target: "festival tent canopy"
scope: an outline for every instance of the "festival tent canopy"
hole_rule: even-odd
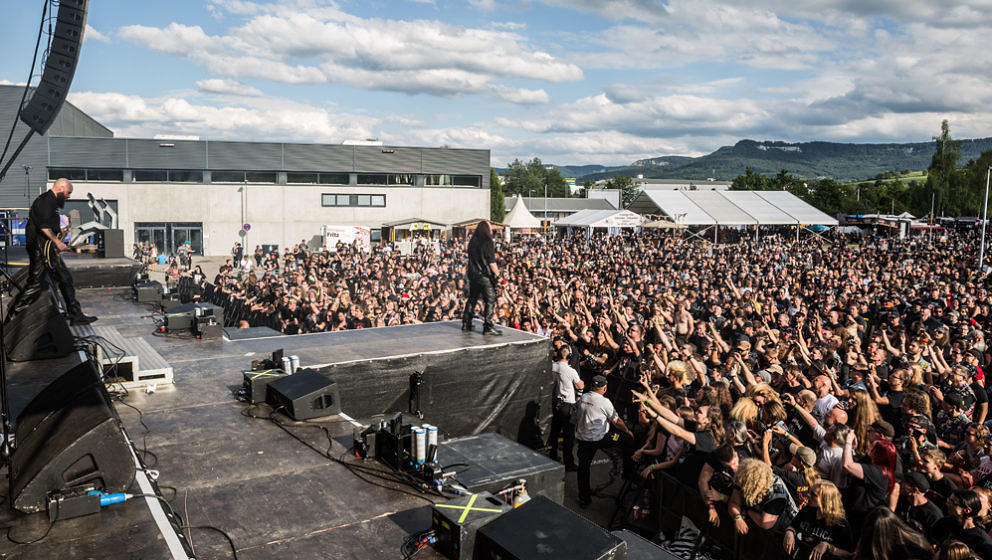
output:
[[[509,212],[504,218],[504,222],[510,229],[536,229],[541,227],[541,221],[533,216],[527,208],[521,196],[517,195]]]
[[[787,191],[662,191],[648,190],[640,193],[628,208],[640,214],[665,214],[677,223],[692,226],[733,225],[820,225],[835,226],[839,223],[836,219],[820,211]]]
[[[675,223],[687,225],[704,225],[711,226],[717,223],[715,219],[685,195],[685,191],[669,191],[652,189],[643,191],[628,205],[628,210],[641,214],[657,214],[662,213],[668,215]]]
[[[644,221],[644,217],[628,210],[583,210],[558,220],[553,224],[558,227],[610,228],[627,227],[639,227]]]

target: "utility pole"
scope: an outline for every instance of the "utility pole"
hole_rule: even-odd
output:
[[[982,228],[981,235],[979,259],[979,264],[978,269],[980,273],[983,269],[983,264],[985,245],[986,227],[989,192],[989,186],[990,174],[992,174],[992,166],[989,166],[987,170],[987,175],[985,197],[983,205]]]

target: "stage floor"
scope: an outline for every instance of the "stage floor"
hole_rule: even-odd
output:
[[[174,509],[192,525],[213,525],[229,533],[242,559],[301,558],[400,558],[400,546],[409,535],[430,528],[430,505],[425,497],[402,493],[410,488],[379,480],[373,485],[297,441],[269,421],[245,417],[246,405],[232,397],[251,361],[279,349],[300,356],[303,366],[395,355],[397,342],[410,334],[402,327],[343,332],[332,347],[324,334],[238,340],[203,341],[154,336],[150,308],[129,302],[125,290],[80,290],[84,311],[101,318],[94,326],[115,326],[124,337],[141,336],[174,367],[175,385],[159,386],[154,393],[133,391],[125,397],[116,407],[138,449],[148,447],[148,467],[159,471],[158,483]],[[55,523],[47,537],[35,545],[16,545],[0,537],[0,558],[171,558],[167,542],[144,500],[136,499],[104,508],[100,514]],[[508,328],[499,339],[460,331],[458,322],[423,325],[431,334],[420,339],[418,352],[446,352],[469,346],[527,343],[538,337]],[[13,418],[42,387],[81,358],[77,355],[59,360],[8,365]],[[293,425],[288,428],[315,447],[347,461],[383,469],[378,463],[364,463],[346,454],[352,439],[352,424],[339,416],[320,424],[327,428],[330,439],[314,424]],[[41,536],[49,525],[45,514],[21,515],[0,507],[0,522],[12,526],[12,537],[26,541]],[[198,558],[230,558],[230,550],[222,536],[204,530],[192,530],[192,546]],[[614,509],[606,497],[580,513],[603,525]],[[566,505],[576,510],[574,473],[566,474]],[[593,473],[594,483],[605,478],[608,467],[601,455]],[[417,558],[441,558],[430,548],[418,554]],[[602,492],[616,491],[616,485]]]

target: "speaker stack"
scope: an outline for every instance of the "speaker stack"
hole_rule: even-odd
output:
[[[38,134],[43,134],[47,131],[64,102],[72,81],[78,60],[85,27],[88,0],[60,0],[55,29],[41,79],[31,98],[21,111],[20,118]]]
[[[45,509],[49,493],[89,484],[106,493],[124,492],[132,484],[135,473],[135,464],[121,425],[99,373],[91,362],[87,361],[72,368],[42,390],[19,415],[16,424],[15,448],[10,459],[11,492],[13,508],[29,514]]]
[[[72,350],[74,339],[65,320],[60,313],[51,290],[44,289],[33,303],[8,318],[4,326],[4,345],[9,360],[16,362],[66,357]]]

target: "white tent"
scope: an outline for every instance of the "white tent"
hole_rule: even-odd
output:
[[[643,217],[628,210],[583,210],[554,222],[555,227],[607,228],[638,227],[645,221]]]
[[[512,206],[509,212],[504,219],[504,223],[511,229],[538,229],[542,226],[540,220],[533,216],[527,208],[523,201],[522,197],[518,194],[515,198]]]
[[[664,214],[676,223],[694,226],[786,225],[818,225],[837,226],[837,220],[812,206],[787,191],[668,191],[646,190],[638,194],[628,208],[640,214]]]

